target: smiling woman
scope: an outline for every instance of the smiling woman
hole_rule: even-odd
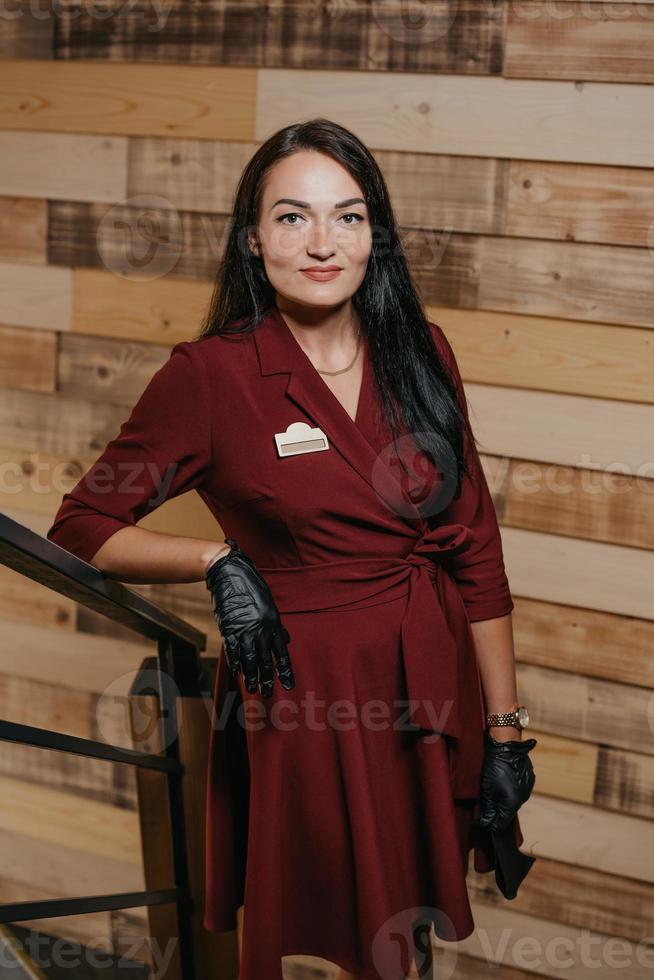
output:
[[[230,232],[203,330],[197,340],[177,345],[95,467],[66,498],[49,536],[134,581],[205,580],[223,640],[216,678],[206,801],[206,929],[222,932],[241,928],[240,980],[282,980],[281,957],[299,952],[321,956],[360,980],[409,976],[425,967],[424,924],[444,940],[466,938],[475,928],[465,882],[470,849],[478,872],[498,868],[490,838],[475,831],[482,807],[493,824],[496,804],[515,851],[504,885],[514,889],[526,872],[514,856],[522,838],[516,811],[533,784],[526,756],[515,751],[521,731],[510,726],[492,730],[515,749],[486,767],[486,710],[507,715],[516,700],[509,590],[496,515],[469,424],[464,391],[454,354],[441,328],[427,320],[408,271],[385,183],[372,154],[350,131],[320,118],[284,128],[259,147],[239,180]],[[170,495],[198,489],[227,537],[225,546],[149,532],[132,525]],[[126,465],[139,468],[139,486],[112,487],[108,475]],[[165,475],[165,492],[154,493],[157,474]],[[477,653],[487,666],[482,682]]]

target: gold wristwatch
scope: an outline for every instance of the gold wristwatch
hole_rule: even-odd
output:
[[[512,706],[509,712],[501,713],[487,713],[486,718],[487,727],[495,727],[514,726],[521,730],[527,728],[529,721],[529,713],[525,706],[515,702]]]

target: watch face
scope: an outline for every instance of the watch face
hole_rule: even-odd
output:
[[[520,724],[523,728],[527,727],[529,723],[529,714],[527,708],[524,706],[520,706],[518,709],[518,720]]]

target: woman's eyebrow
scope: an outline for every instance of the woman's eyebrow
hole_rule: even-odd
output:
[[[311,205],[307,202],[289,198],[283,198],[278,200],[271,206],[270,210],[279,204],[287,204],[307,210],[312,210]],[[354,198],[347,199],[334,205],[335,210],[349,207],[355,204],[361,204],[365,205],[365,201],[359,197],[352,197]]]

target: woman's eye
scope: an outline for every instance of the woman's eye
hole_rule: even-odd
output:
[[[297,213],[288,213],[281,216],[277,219],[280,223],[284,223],[286,218],[290,218],[293,217],[298,218],[302,216]],[[293,222],[291,224],[295,226],[296,222]]]
[[[363,216],[357,213],[348,213],[342,216],[344,218],[356,218],[358,222],[347,222],[347,224],[352,224],[360,222],[364,220]]]

